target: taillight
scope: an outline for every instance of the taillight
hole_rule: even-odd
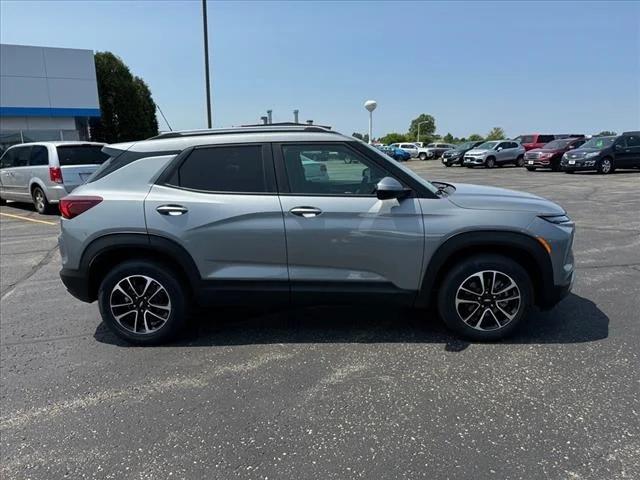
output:
[[[62,184],[63,182],[62,172],[60,167],[49,167],[49,171],[50,179],[53,182]]]
[[[72,196],[63,197],[59,202],[59,209],[62,216],[66,219],[71,219],[85,212],[103,201],[103,198],[99,196]]]

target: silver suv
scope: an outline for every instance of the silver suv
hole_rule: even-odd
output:
[[[97,300],[104,322],[120,337],[142,345],[167,341],[182,328],[192,307],[237,304],[271,304],[381,303],[423,307],[435,304],[448,327],[469,339],[494,340],[513,332],[533,305],[550,308],[569,292],[574,278],[573,241],[574,225],[560,206],[535,195],[482,186],[429,182],[359,140],[317,127],[270,127],[169,133],[144,141],[106,146],[103,151],[111,156],[87,183],[61,201],[61,278],[72,295],[88,303]],[[305,158],[325,157],[326,176],[313,175],[305,167]]]
[[[62,197],[67,195],[91,176],[96,169],[109,157],[101,151],[104,144],[88,142],[64,142],[40,142],[15,145],[6,150],[0,159],[0,199],[3,204],[7,199],[19,202],[33,202],[35,209],[41,214],[50,212]]]
[[[483,166],[491,169],[497,165],[503,165],[511,163],[519,167],[524,166],[524,160],[525,148],[519,143],[515,141],[505,140],[498,140],[496,141],[488,141],[465,153],[464,158],[463,165],[468,167]]]

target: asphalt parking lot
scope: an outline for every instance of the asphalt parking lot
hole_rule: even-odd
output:
[[[231,478],[308,479],[312,478],[549,479],[638,479],[640,472],[640,171],[608,175],[527,172],[516,168],[479,169],[445,168],[437,161],[408,163],[426,178],[500,186],[533,192],[561,203],[578,224],[575,248],[578,277],[573,293],[551,312],[535,312],[514,338],[494,344],[469,344],[452,337],[430,313],[360,308],[314,308],[283,313],[229,310],[200,316],[197,326],[179,343],[155,348],[130,347],[120,342],[102,326],[96,306],[80,303],[67,294],[58,277],[57,216],[39,216],[27,207],[12,205],[0,207],[1,299],[0,348],[0,397],[1,470],[2,478]]]

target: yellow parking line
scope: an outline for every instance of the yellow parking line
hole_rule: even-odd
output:
[[[42,220],[35,219],[23,216],[11,214],[0,212],[0,215],[12,218],[24,220],[36,223],[38,223],[50,225],[58,225],[58,222],[53,222]]]

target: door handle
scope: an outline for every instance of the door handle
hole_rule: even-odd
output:
[[[182,215],[188,212],[188,210],[186,207],[179,205],[161,205],[156,208],[157,212],[163,215],[175,216]]]
[[[318,216],[323,212],[319,208],[305,206],[301,206],[292,208],[289,212],[294,215],[300,216],[306,218],[312,218]]]

